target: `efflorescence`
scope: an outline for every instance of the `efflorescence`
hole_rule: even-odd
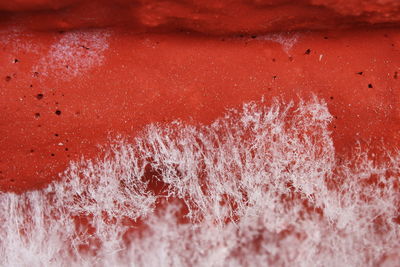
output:
[[[10,193],[0,193],[0,261],[3,266],[271,266],[374,266],[396,260],[399,250],[398,240],[400,236],[398,220],[399,195],[397,182],[400,170],[400,155],[387,152],[389,161],[379,164],[372,162],[365,151],[355,151],[352,160],[338,161],[328,127],[332,118],[325,102],[315,97],[309,101],[285,104],[276,101],[270,108],[262,103],[248,103],[240,110],[232,110],[209,126],[192,126],[177,122],[167,125],[150,125],[132,142],[116,140],[104,158],[71,163],[61,180],[50,185],[44,190],[17,195]],[[154,182],[161,184],[160,189],[154,190]],[[133,226],[135,221],[141,221],[143,226]]]

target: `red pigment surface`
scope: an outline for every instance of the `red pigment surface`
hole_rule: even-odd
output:
[[[398,1],[354,1],[281,1],[205,1],[201,4],[183,1],[37,1],[6,1],[0,4],[3,14],[1,21],[0,79],[0,190],[19,192],[40,187],[57,178],[58,173],[64,171],[70,161],[86,157],[91,158],[101,153],[98,147],[117,135],[132,136],[150,122],[168,122],[179,119],[189,123],[209,123],[223,114],[227,108],[239,107],[245,102],[264,98],[268,102],[277,97],[287,100],[299,97],[307,98],[313,93],[327,101],[330,111],[335,118],[331,126],[332,135],[338,155],[347,156],[355,146],[356,141],[364,142],[378,154],[382,144],[394,149],[400,147],[399,114],[400,32],[394,27],[400,22]],[[66,47],[75,49],[72,55],[62,54]],[[99,28],[106,32],[100,34],[92,28]],[[71,42],[71,32],[79,36]],[[267,35],[281,30],[282,35]],[[90,40],[92,33],[101,39]],[[79,33],[79,29],[87,33],[82,37]],[[53,47],[56,42],[62,46]]]

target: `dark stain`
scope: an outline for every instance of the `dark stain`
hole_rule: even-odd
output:
[[[330,99],[333,100],[335,98],[332,96],[330,96]]]
[[[310,49],[307,49],[304,54],[308,55],[312,52],[311,51]]]
[[[34,72],[33,75],[34,77],[38,77],[39,76],[39,72]]]
[[[324,39],[327,40],[328,38],[329,37],[325,36]]]
[[[44,95],[40,93],[36,95],[36,98],[39,100],[43,99]]]
[[[51,156],[54,157],[56,155],[53,153],[51,153]]]
[[[257,38],[257,35],[251,35],[252,40],[253,39]]]
[[[276,62],[276,59],[274,58],[271,59],[273,60],[271,61]]]
[[[40,113],[36,113],[34,114],[35,118],[39,118],[41,116]]]
[[[60,116],[61,115],[61,111],[60,110],[56,110],[55,113],[56,115]]]
[[[6,82],[12,81],[10,80],[12,79],[11,76],[6,76],[5,79]]]
[[[35,152],[34,149],[31,149],[30,152],[31,153]]]
[[[57,133],[55,133],[54,136],[58,137],[60,135]]]
[[[368,88],[373,88],[373,86],[370,82],[370,84],[368,84]]]
[[[393,77],[395,78],[393,79],[398,79],[398,72],[397,71],[395,72]]]
[[[80,46],[86,50],[90,50],[90,48],[83,45]]]
[[[363,72],[358,72],[355,74],[362,75],[363,75]]]
[[[69,149],[67,148],[65,148],[65,151],[69,151]]]

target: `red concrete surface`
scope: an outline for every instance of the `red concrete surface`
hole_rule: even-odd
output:
[[[20,1],[0,3],[3,14],[0,25],[0,191],[21,191],[40,187],[52,180],[68,166],[68,161],[98,155],[100,145],[119,134],[133,136],[145,125],[152,122],[168,122],[179,119],[192,123],[208,123],[222,115],[226,108],[239,107],[245,102],[265,98],[268,102],[274,97],[289,99],[308,96],[313,93],[326,100],[335,119],[331,126],[333,138],[339,155],[348,155],[358,139],[375,149],[383,144],[394,149],[400,146],[400,83],[398,77],[400,70],[400,32],[395,26],[400,21],[398,1],[344,1],[302,1],[224,1],[205,1],[200,4],[189,1],[115,1],[108,4],[104,1]],[[62,47],[73,50],[63,61]]]

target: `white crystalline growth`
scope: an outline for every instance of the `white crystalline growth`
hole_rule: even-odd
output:
[[[367,152],[355,150],[353,159],[338,161],[328,127],[331,117],[324,101],[314,98],[309,101],[285,104],[277,102],[268,107],[261,103],[245,104],[242,109],[229,111],[224,117],[207,126],[194,126],[177,123],[166,125],[150,125],[130,143],[122,140],[115,141],[104,158],[92,161],[84,160],[72,164],[59,181],[52,184],[46,189],[18,195],[7,193],[0,194],[0,263],[5,266],[376,266],[391,266],[399,260],[399,191],[400,155],[387,152],[390,160],[378,165],[367,158]],[[125,220],[135,221],[140,219],[145,226],[137,230]],[[159,192],[148,185],[156,182],[163,186]],[[365,182],[375,176],[375,182]],[[76,219],[83,218],[85,224]]]
[[[110,33],[106,31],[95,30],[91,31],[86,31],[66,32],[51,46],[47,55],[40,59],[37,65],[33,68],[33,72],[37,72],[44,76],[50,76],[62,79],[69,79],[79,75],[83,75],[90,70],[101,65],[104,61],[104,53],[109,47],[108,40]]]

